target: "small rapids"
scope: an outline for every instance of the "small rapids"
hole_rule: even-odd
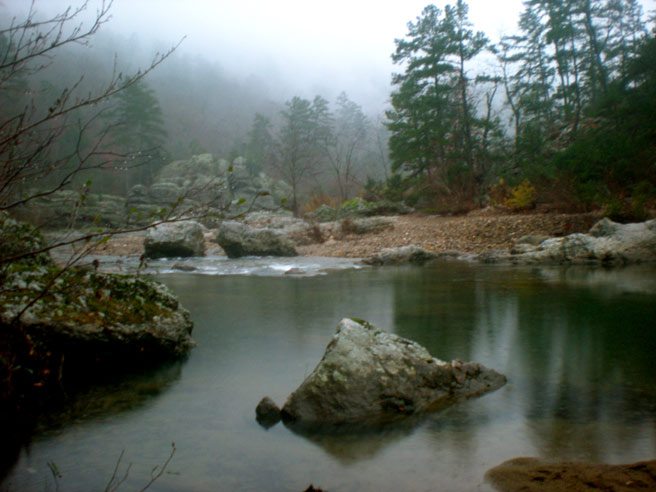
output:
[[[101,271],[116,273],[127,273],[160,274],[183,273],[218,276],[238,275],[275,277],[286,276],[313,277],[336,271],[367,268],[356,259],[348,258],[313,257],[247,257],[236,259],[230,259],[224,256],[214,256],[162,259],[141,261],[138,257],[90,256],[83,263],[92,267],[95,263]]]

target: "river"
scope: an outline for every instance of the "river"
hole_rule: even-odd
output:
[[[135,375],[81,391],[64,407],[44,417],[1,486],[0,491],[103,491],[122,452],[119,475],[132,463],[121,490],[137,490],[148,482],[152,469],[165,461],[175,441],[176,452],[165,472],[149,491],[302,491],[311,483],[330,491],[492,490],[483,478],[486,470],[516,456],[619,463],[656,457],[656,271],[652,266],[609,270],[599,268],[511,267],[450,262],[423,268],[403,267],[353,269],[349,262],[299,259],[286,262],[259,259],[257,264],[201,261],[194,272],[175,273],[165,261],[155,266],[157,278],[169,286],[193,315],[197,345],[187,360],[144,374]],[[340,318],[359,317],[423,345],[437,358],[478,361],[507,375],[509,382],[504,388],[419,419],[373,431],[298,435],[280,424],[267,430],[255,423],[254,408],[265,394],[281,404],[320,360]]]

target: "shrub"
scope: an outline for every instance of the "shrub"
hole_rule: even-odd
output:
[[[524,180],[518,185],[514,187],[510,190],[510,196],[505,200],[504,205],[514,211],[525,210],[535,207],[537,194],[535,187],[528,180]]]

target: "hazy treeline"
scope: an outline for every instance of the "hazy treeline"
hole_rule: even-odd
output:
[[[246,164],[253,173],[264,172],[291,181],[295,195],[324,194],[344,199],[353,194],[368,178],[384,179],[388,168],[386,132],[379,117],[364,115],[362,108],[343,94],[332,105],[319,96],[315,99],[324,105],[321,125],[332,127],[309,150],[308,141],[296,149],[285,148],[295,136],[282,136],[292,124],[308,138],[312,135],[311,122],[298,112],[299,96],[287,101],[275,100],[271,94],[277,90],[255,76],[243,78],[227,73],[216,63],[203,58],[182,54],[178,49],[146,77],[98,105],[83,108],[78,116],[79,120],[93,120],[83,137],[90,146],[95,138],[102,137],[104,158],[111,155],[111,165],[77,176],[76,181],[92,179],[94,191],[124,194],[136,183],[149,184],[161,166],[175,159],[186,159],[195,154],[208,153],[231,160],[239,156],[246,158]],[[61,48],[51,60],[3,88],[0,113],[5,121],[29,106],[41,110],[68,91],[91,92],[104,88],[108,80],[135,72],[149,64],[157,48],[140,41],[138,35],[126,38],[110,31],[95,33],[89,46],[69,45]],[[80,130],[70,120],[50,149],[50,155],[68,155],[79,145]],[[0,51],[10,53],[6,38],[0,37]],[[285,161],[291,152],[303,156],[290,164]],[[57,181],[61,176],[52,175],[49,179]],[[68,171],[64,165],[57,174]],[[161,53],[170,47],[158,47]]]
[[[623,208],[628,197],[656,197],[656,173],[653,164],[656,153],[654,110],[655,46],[639,3],[635,0],[525,0],[516,35],[505,36],[495,46],[483,32],[476,31],[469,20],[467,2],[459,0],[441,10],[430,4],[415,21],[409,23],[406,37],[397,40],[393,60],[401,69],[393,78],[392,110],[388,111],[393,176],[388,183],[387,192],[442,210],[469,209],[490,199],[522,208],[534,205],[538,199],[558,202],[566,206]]]
[[[285,93],[257,76],[238,78],[205,59],[174,52],[151,66],[156,48],[134,36],[127,38],[102,29],[85,38],[91,44],[67,43],[49,56],[27,60],[20,72],[2,71],[0,109],[3,131],[46,116],[41,142],[47,144],[35,154],[15,155],[10,138],[5,142],[8,162],[30,161],[47,181],[66,182],[71,163],[84,162],[84,172],[74,173],[76,183],[92,178],[94,191],[124,194],[136,183],[149,184],[161,166],[172,160],[207,152],[231,160],[241,156],[253,176],[262,171],[288,182],[292,189],[291,205],[296,213],[323,203],[345,201],[366,188],[368,195],[402,200],[432,211],[463,211],[491,202],[524,209],[541,202],[555,202],[569,209],[603,206],[614,214],[637,215],[656,195],[656,151],[654,39],[638,0],[525,0],[517,31],[494,44],[471,24],[467,2],[456,0],[442,9],[429,4],[409,26],[405,36],[396,40],[390,106],[384,116],[368,114],[344,92],[331,102],[320,94],[312,98],[279,96]],[[72,104],[72,96],[89,92],[109,95],[49,122],[49,116]],[[9,30],[0,35],[0,55],[10,62],[15,49]],[[144,66],[149,76],[129,79]],[[35,185],[34,180],[20,179],[20,186]]]

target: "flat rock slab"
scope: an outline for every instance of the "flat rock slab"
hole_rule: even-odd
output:
[[[282,410],[282,416],[286,423],[299,423],[305,425],[348,424],[358,423],[377,424],[402,417],[429,411],[452,403],[460,399],[479,395],[496,389],[506,384],[506,377],[477,363],[454,361],[448,363],[432,357],[426,349],[414,342],[383,331],[364,321],[349,319],[344,319],[340,323],[319,364],[295,392],[290,395]]]

